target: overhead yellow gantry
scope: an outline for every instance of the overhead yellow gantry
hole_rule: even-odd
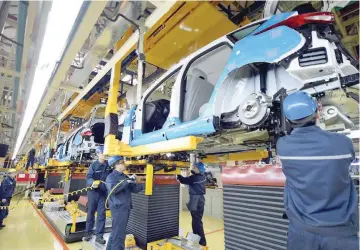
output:
[[[147,31],[144,35],[144,52],[146,56],[146,61],[155,65],[161,68],[166,69],[191,53],[199,49],[205,45],[237,28],[224,14],[217,10],[214,3],[196,1],[192,2],[177,2],[154,24]],[[191,136],[173,140],[135,147],[131,147],[117,140],[115,135],[110,133],[105,133],[105,146],[104,151],[105,155],[122,155],[127,157],[146,155],[184,151],[192,151],[197,148],[197,144],[201,142],[202,138]],[[121,63],[128,54],[136,48],[135,43],[125,51],[124,50],[134,36],[131,32],[127,32],[120,41],[115,44],[114,49],[114,56],[122,53],[118,60],[112,67],[111,77],[105,116],[106,120],[117,120],[118,104],[118,95],[120,88]],[[118,128],[110,128],[110,131],[116,130]]]
[[[191,53],[219,37],[237,28],[237,26],[232,23],[211,4],[207,2],[187,2],[185,3],[178,3],[159,21],[164,23],[156,29],[146,32],[144,50],[146,57],[146,61],[166,69],[189,54],[189,48],[192,47]],[[129,158],[179,152],[193,152],[197,150],[199,144],[205,140],[201,137],[191,136],[139,146],[132,147],[116,139],[116,134],[118,123],[118,94],[120,89],[121,63],[131,50],[135,49],[135,45],[121,56],[112,68],[110,84],[105,115],[106,126],[105,133],[105,137],[104,154],[110,156],[119,155],[124,156]],[[138,160],[134,161],[127,161],[129,172],[145,177],[145,195],[151,195],[155,175],[171,175],[180,174],[180,168],[190,168],[190,162]],[[264,151],[254,151],[250,152],[233,153],[220,156],[210,155],[199,160],[208,163],[215,163],[225,159],[228,161],[235,160],[260,160],[268,157],[268,152]],[[114,45],[114,55],[121,53],[124,47],[133,36],[133,33],[128,33]],[[169,166],[168,170],[158,168],[159,165]],[[194,30],[203,31],[199,33]],[[218,26],[222,28],[215,28]],[[188,32],[192,30],[195,32]],[[141,171],[138,170],[140,166]]]

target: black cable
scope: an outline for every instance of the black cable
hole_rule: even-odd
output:
[[[23,47],[23,44],[21,44],[14,40],[10,38],[9,38],[6,36],[2,34],[0,34],[0,36],[9,41],[21,47]]]
[[[21,194],[30,189],[32,189],[38,186],[39,185],[34,185],[36,186],[32,186],[21,191],[13,195],[12,194],[12,198],[20,194]]]
[[[136,29],[140,30],[140,29],[139,25],[135,23],[135,22],[128,18],[124,15],[119,13],[116,15],[115,19],[113,19],[108,16],[103,12],[102,12],[101,16],[105,17],[107,19],[112,22],[116,22],[120,16],[121,17],[125,19],[125,20],[129,22],[134,26],[135,26]]]
[[[21,194],[30,189],[32,189],[38,186],[39,185],[37,185],[27,188],[26,189],[19,192],[11,196],[11,198],[12,198],[20,194]],[[19,203],[22,199],[19,198],[17,202],[12,208],[8,208],[8,210],[11,210],[17,207]],[[7,206],[10,207],[10,206],[11,205]]]

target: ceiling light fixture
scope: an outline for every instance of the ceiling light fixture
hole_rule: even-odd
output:
[[[57,64],[64,52],[70,33],[83,3],[83,0],[75,0],[71,1],[71,8],[69,8],[69,1],[53,1],[49,14],[45,34],[40,52],[38,63],[36,68],[32,86],[26,108],[17,139],[13,155],[13,159],[15,158],[21,146],[27,132],[34,117],[36,111],[39,105],[45,90]]]

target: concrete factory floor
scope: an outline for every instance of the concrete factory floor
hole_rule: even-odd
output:
[[[8,218],[3,223],[7,226],[0,231],[0,249],[13,250],[64,250],[77,250],[81,249],[81,242],[76,243],[66,244],[61,240],[53,230],[49,229],[34,207],[27,201],[24,200],[20,202],[18,207],[10,211]],[[207,239],[208,245],[211,250],[224,250],[224,238],[223,221],[221,220],[210,217],[204,217],[204,226]],[[181,212],[180,217],[180,222],[181,232],[187,232],[191,231],[191,215],[187,212]],[[17,204],[13,200],[12,204]]]

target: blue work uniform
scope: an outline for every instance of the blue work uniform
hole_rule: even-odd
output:
[[[95,212],[97,212],[96,225],[95,233],[97,237],[102,237],[104,233],[106,217],[106,213],[105,202],[107,195],[107,191],[105,183],[100,183],[99,187],[88,191],[87,194],[88,198],[87,207],[86,232],[91,233],[94,227],[95,221]],[[87,172],[86,177],[86,181],[88,188],[92,185],[95,180],[100,180],[104,182],[109,174],[111,173],[111,169],[108,165],[106,161],[102,164],[96,159],[90,166]]]
[[[1,183],[0,190],[0,205],[3,206],[9,206],[10,204],[11,198],[15,190],[16,184],[16,180],[13,178],[9,176],[6,176]],[[1,209],[0,212],[0,225],[2,225],[4,219],[7,217],[8,213],[8,209]],[[2,202],[3,199],[7,200],[4,202]]]
[[[205,202],[205,198],[204,196],[206,192],[206,176],[201,173],[196,173],[192,171],[192,175],[188,177],[184,177],[178,174],[178,179],[180,183],[184,184],[189,186],[189,191],[190,199],[188,204],[187,202],[187,206],[191,214],[192,218],[192,227],[193,233],[199,235],[201,238],[199,244],[206,247],[206,240],[203,227],[202,219],[204,211]]]
[[[359,250],[359,243],[357,235],[359,231],[358,210],[358,198],[354,184],[349,174],[349,166],[355,157],[352,141],[344,135],[325,131],[316,126],[309,126],[294,129],[290,135],[280,138],[277,144],[277,152],[282,164],[283,171],[286,177],[284,193],[284,203],[287,215],[290,221],[288,236],[288,250],[316,249],[333,250],[338,249]]]
[[[33,167],[33,166],[35,162],[35,154],[36,152],[34,148],[33,148],[29,151],[28,156],[28,160],[26,165],[26,169],[27,171],[29,167]]]
[[[111,193],[108,201],[111,212],[112,222],[112,229],[110,237],[107,246],[106,250],[124,250],[125,248],[126,229],[128,220],[132,206],[132,202],[131,193],[137,193],[144,190],[144,184],[128,183],[128,177],[124,174],[116,170],[115,170],[106,178],[106,184],[108,192]]]

